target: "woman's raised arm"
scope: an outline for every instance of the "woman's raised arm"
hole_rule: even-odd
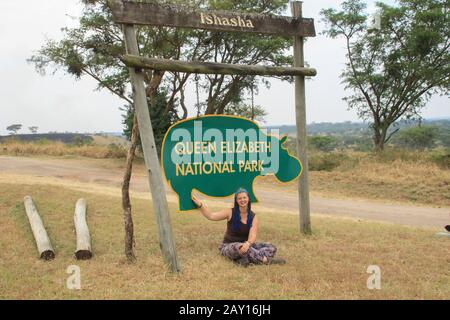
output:
[[[206,205],[199,200],[194,196],[192,196],[192,201],[196,204],[198,208],[205,217],[210,220],[215,221],[225,220],[225,219],[229,220],[231,217],[231,208],[225,209],[215,212],[211,212],[206,206]]]

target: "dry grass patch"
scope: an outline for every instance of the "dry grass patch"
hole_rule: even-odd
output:
[[[428,205],[450,207],[450,171],[430,161],[424,153],[412,152],[406,156],[402,153],[395,155],[385,155],[381,157],[376,157],[366,153],[356,152],[347,152],[342,158],[341,162],[332,171],[310,171],[310,190],[317,194],[330,197],[349,197],[387,201],[394,201]],[[286,191],[297,192],[297,181],[286,184],[282,186]],[[274,185],[279,183],[271,176],[260,180],[263,184]],[[333,157],[333,153],[326,156]]]
[[[0,155],[23,156],[31,156],[44,155],[61,157],[62,156],[80,156],[99,159],[110,158],[125,158],[127,153],[127,149],[125,146],[117,144],[103,145],[91,144],[93,145],[72,145],[57,141],[52,141],[44,140],[40,142],[29,142],[17,140],[6,140],[0,144]]]
[[[336,170],[332,172],[312,172],[311,185],[312,190],[325,194],[331,193],[353,197],[360,197],[384,200],[391,200],[425,204],[439,206],[450,206],[450,170],[442,169],[437,164],[419,162],[415,163],[401,160],[396,160],[389,163],[378,162],[368,158],[363,159],[350,170]]]
[[[450,277],[448,249],[448,239],[434,238],[432,231],[383,224],[358,222],[327,218],[313,218],[314,236],[306,237],[299,235],[297,218],[293,215],[258,212],[261,220],[260,240],[274,242],[278,247],[279,254],[289,262],[283,266],[252,266],[248,268],[237,267],[217,254],[225,228],[224,222],[210,222],[195,212],[180,214],[172,207],[172,221],[183,272],[177,275],[171,274],[163,264],[157,240],[157,231],[150,201],[133,200],[137,262],[131,265],[125,261],[123,251],[123,222],[119,197],[80,193],[60,187],[19,185],[3,183],[0,188],[0,298],[27,299],[212,299],[387,299],[450,299]],[[34,242],[21,200],[28,194],[32,195],[44,221],[56,252],[56,259],[49,263],[38,260]],[[73,225],[73,213],[75,202],[80,196],[88,200],[88,221],[92,236],[94,255],[91,261],[78,261],[74,260],[75,240]],[[382,290],[367,290],[367,265],[380,265],[382,273]],[[74,264],[80,266],[82,291],[66,290],[67,267]]]

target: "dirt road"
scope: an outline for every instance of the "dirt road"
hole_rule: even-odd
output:
[[[87,190],[95,187],[96,192],[108,190],[118,195],[123,172],[123,160],[87,159],[35,158],[0,156],[0,182],[53,184]],[[374,201],[359,199],[340,199],[311,195],[311,214],[316,214],[393,223],[412,226],[429,227],[442,230],[443,226],[450,223],[450,208],[438,208],[400,204],[388,204]],[[262,183],[255,183],[255,192],[260,202],[254,206],[256,210],[260,208],[272,212],[286,212],[298,214],[298,206],[297,193],[284,190],[282,186],[274,186]],[[140,194],[144,197],[150,197],[146,173],[143,165],[137,165],[134,170],[131,187],[134,194]],[[208,203],[220,205],[231,203],[230,198],[214,199],[208,198]],[[176,202],[178,197],[167,187],[169,201]]]

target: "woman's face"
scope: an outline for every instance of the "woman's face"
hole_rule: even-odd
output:
[[[248,193],[242,192],[238,194],[236,199],[239,206],[242,207],[247,207],[249,200],[249,198],[247,194]]]

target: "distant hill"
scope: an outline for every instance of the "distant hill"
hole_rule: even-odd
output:
[[[343,135],[366,136],[371,136],[371,131],[369,126],[367,123],[359,122],[354,122],[346,121],[348,122],[334,123],[329,122],[315,123],[307,124],[307,131],[308,135]],[[422,120],[421,125],[431,125],[450,130],[450,119],[437,119],[435,120]],[[290,136],[296,136],[296,129],[295,125],[282,125],[280,126],[266,126],[267,129],[278,129],[281,134],[286,134]],[[419,123],[416,121],[399,121],[390,129],[393,130],[417,126]]]

